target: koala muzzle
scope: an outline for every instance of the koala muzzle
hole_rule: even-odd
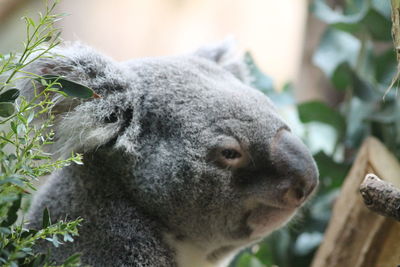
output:
[[[272,143],[272,148],[271,155],[275,166],[278,171],[281,184],[280,188],[282,189],[282,202],[290,206],[300,206],[310,195],[316,187],[318,183],[318,171],[315,163],[309,151],[299,138],[286,129],[280,129],[276,135]]]

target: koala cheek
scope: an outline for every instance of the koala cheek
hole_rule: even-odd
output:
[[[250,238],[259,238],[264,236],[281,227],[288,222],[289,222],[292,217],[295,213],[295,209],[282,209],[273,207],[269,207],[262,205],[260,205],[252,211],[248,219],[247,218],[247,223],[251,230],[252,230]]]

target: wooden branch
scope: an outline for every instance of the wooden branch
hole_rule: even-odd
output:
[[[400,222],[400,189],[389,183],[380,179],[376,175],[372,174],[367,174],[364,180],[360,186],[360,192],[364,201],[365,205],[370,209],[384,216],[393,218]]]

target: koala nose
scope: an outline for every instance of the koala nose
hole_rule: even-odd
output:
[[[309,151],[299,138],[289,131],[285,129],[281,129],[273,139],[271,152],[272,160],[280,177],[282,177],[283,191],[283,201],[289,205],[298,206],[302,204],[312,192],[318,184],[318,171],[315,163]]]

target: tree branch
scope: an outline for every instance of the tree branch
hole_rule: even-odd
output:
[[[393,218],[400,222],[400,189],[389,183],[380,179],[380,178],[373,174],[367,174],[364,180],[360,186],[360,192],[363,198],[365,205],[370,209],[384,216]]]

